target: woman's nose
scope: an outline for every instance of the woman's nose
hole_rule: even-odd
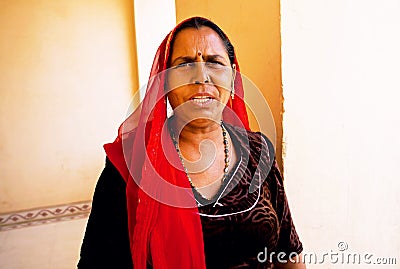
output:
[[[193,77],[193,83],[196,84],[209,83],[210,81],[210,77],[208,73],[208,71],[205,65],[205,62],[199,61],[201,62],[196,62],[195,65]]]

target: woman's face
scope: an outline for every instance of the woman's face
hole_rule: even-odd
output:
[[[216,32],[208,27],[201,27],[200,29],[190,28],[184,29],[177,34],[172,49],[172,53],[170,59],[170,67],[167,73],[167,96],[176,116],[188,122],[198,119],[211,119],[217,121],[221,119],[223,110],[229,99],[235,73],[231,66],[227,51],[222,40]]]

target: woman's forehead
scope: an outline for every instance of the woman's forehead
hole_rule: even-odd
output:
[[[222,40],[218,34],[213,30],[208,27],[204,26],[198,29],[194,28],[187,28],[180,31],[176,36],[173,44],[172,51],[172,58],[187,54],[187,56],[194,55],[200,52],[205,55],[208,54],[217,54],[228,57],[226,49]]]

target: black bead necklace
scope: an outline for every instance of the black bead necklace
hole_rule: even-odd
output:
[[[225,164],[224,169],[223,168],[224,173],[222,178],[221,181],[224,182],[227,176],[229,169],[230,158],[229,157],[229,144],[227,136],[227,131],[221,120],[220,124],[222,131],[224,148],[224,152],[225,156],[224,160]],[[199,192],[198,192],[196,187],[195,187],[189,174],[189,172],[185,165],[183,156],[182,156],[177,139],[176,140],[175,134],[173,130],[171,130],[172,141],[173,141],[175,147],[179,157],[190,184],[192,188],[196,190],[200,195],[204,199],[208,200],[210,199],[206,197]]]

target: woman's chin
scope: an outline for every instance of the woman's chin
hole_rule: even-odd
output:
[[[205,124],[208,125],[213,122],[220,122],[222,117],[222,110],[213,110],[204,109],[200,110],[192,110],[188,111],[184,114],[182,110],[180,113],[174,113],[174,116],[180,120],[182,122],[184,122],[184,125],[189,124],[195,124],[200,126]]]

